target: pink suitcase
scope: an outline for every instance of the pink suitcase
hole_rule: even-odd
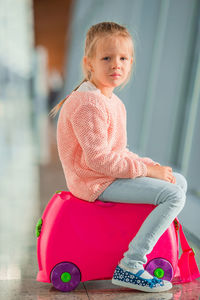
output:
[[[36,226],[37,242],[37,251],[39,271],[37,276],[37,280],[43,282],[51,282],[55,288],[61,291],[70,291],[75,289],[79,283],[91,280],[111,279],[117,265],[123,256],[123,253],[128,250],[128,245],[139,229],[145,219],[155,206],[147,204],[134,204],[105,202],[97,200],[93,202],[82,200],[65,191],[60,191],[55,194],[49,202],[45,209],[42,217],[38,222]],[[179,261],[179,249],[178,228],[182,230],[180,226],[177,217],[160,238],[153,250],[147,257],[148,261],[144,267],[153,275],[159,278],[169,280],[175,283],[190,281],[200,276],[195,262],[194,253],[182,236],[182,247],[184,251]],[[189,266],[193,266],[192,274]],[[190,265],[186,266],[186,261]]]

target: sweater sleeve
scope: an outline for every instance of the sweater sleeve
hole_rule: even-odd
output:
[[[160,165],[159,163],[152,160],[151,158],[147,157],[141,157],[136,154],[132,152],[128,149],[126,147],[126,151],[133,154],[137,160],[142,162],[146,164],[147,165],[153,166],[156,165]]]
[[[140,156],[139,161],[141,161],[147,165],[153,166],[156,165],[161,165],[159,163],[154,161],[150,158],[146,157],[141,157]]]
[[[107,120],[108,116],[106,110],[102,107],[97,105],[90,102],[90,103],[80,105],[73,114],[71,118],[71,123],[76,137],[83,151],[86,163],[89,168],[104,175],[113,177],[118,178],[133,178],[147,175],[147,168],[145,164],[141,161],[135,159],[128,153],[124,152],[122,156],[120,152],[112,150],[108,144],[108,124]]]

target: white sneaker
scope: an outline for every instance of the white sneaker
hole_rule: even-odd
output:
[[[171,282],[164,280],[159,279],[155,277],[152,279],[141,278],[142,273],[144,273],[144,269],[142,269],[135,274],[131,272],[124,269],[118,265],[115,270],[112,280],[113,284],[130,288],[146,292],[152,292],[152,293],[156,292],[160,292],[169,290],[173,287],[172,286]]]

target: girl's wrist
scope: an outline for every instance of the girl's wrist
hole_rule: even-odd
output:
[[[151,166],[150,165],[146,166],[147,168],[147,177],[152,177],[152,168],[155,166]]]
[[[149,167],[150,166],[146,165],[147,169],[147,175],[145,176],[149,177]]]

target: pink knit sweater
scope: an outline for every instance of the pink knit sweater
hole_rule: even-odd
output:
[[[69,191],[78,198],[92,202],[117,178],[133,178],[147,175],[147,169],[146,165],[152,165],[157,164],[149,158],[142,158],[127,149],[126,120],[126,110],[122,101],[113,93],[111,99],[105,96],[91,82],[85,82],[79,89],[71,94],[64,103],[61,109],[57,125],[57,141],[58,151]]]

